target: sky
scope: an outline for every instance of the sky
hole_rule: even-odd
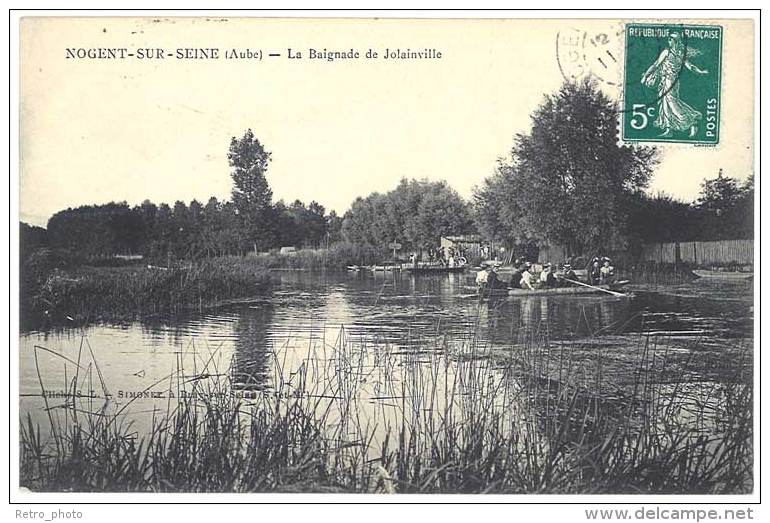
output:
[[[231,183],[227,157],[229,140],[250,128],[273,156],[266,176],[276,199],[316,201],[342,215],[356,197],[393,188],[402,177],[446,181],[466,198],[494,169],[497,159],[508,155],[515,135],[529,130],[531,112],[572,73],[559,56],[557,40],[573,34],[606,35],[622,57],[621,23],[604,20],[362,20],[58,18],[25,18],[21,25],[20,220],[44,227],[51,214],[68,207],[122,200],[134,205],[148,199],[156,203],[229,198]],[[721,144],[713,148],[666,144],[649,190],[693,201],[704,179],[716,176],[719,169],[743,181],[753,170],[753,30],[751,21],[722,21],[725,31],[723,50]],[[143,48],[212,48],[263,51],[263,60],[67,59],[67,49],[127,48],[131,53]],[[442,59],[383,60],[384,49],[439,50]],[[357,50],[362,59],[329,61],[308,58],[308,49]],[[603,71],[600,87],[610,96],[619,100],[622,70]],[[288,59],[287,49],[303,54],[303,59]],[[378,59],[363,59],[369,48],[378,52]]]

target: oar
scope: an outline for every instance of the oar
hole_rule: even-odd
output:
[[[616,296],[627,296],[624,294],[613,291],[599,287],[566,278],[562,278],[566,281],[572,283],[590,288],[597,290]]]

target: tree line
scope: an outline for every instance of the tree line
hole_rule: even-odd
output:
[[[132,208],[125,202],[83,206],[58,212],[49,220],[46,237],[50,247],[72,250],[86,256],[109,256],[115,254],[142,254],[149,257],[183,259],[241,254],[253,249],[253,236],[244,226],[244,222],[233,202],[211,197],[205,205],[195,200],[188,205],[178,200],[172,207],[164,203],[156,204],[147,200]],[[332,211],[327,214],[323,206],[314,201],[307,205],[298,200],[287,206],[282,200],[270,205],[260,216],[260,248],[285,246],[314,247],[340,238],[341,219]]]
[[[315,247],[341,241],[379,247],[395,241],[412,250],[435,248],[441,236],[478,233],[486,240],[514,248],[524,246],[529,250],[548,244],[565,245],[570,254],[630,250],[642,243],[694,240],[753,238],[754,177],[743,183],[722,173],[704,181],[697,201],[687,203],[662,194],[652,196],[645,192],[659,159],[656,148],[618,144],[616,134],[617,104],[605,96],[591,80],[564,84],[557,93],[547,95],[532,114],[530,132],[515,135],[508,157],[499,159],[495,170],[476,189],[468,202],[445,182],[403,179],[393,190],[357,198],[343,217],[317,203],[272,201],[272,192],[265,176],[272,156],[249,128],[241,138],[231,138],[228,155],[233,185],[230,199],[221,201],[212,196],[206,203],[176,201],[173,206],[147,201],[132,207],[125,202],[83,206],[58,212],[50,218],[46,229],[21,225],[22,251],[42,246],[66,249],[88,257],[135,253],[158,259],[185,259],[259,252],[282,246]]]
[[[659,243],[689,241],[705,241],[739,239],[750,239],[754,237],[754,177],[752,173],[744,183],[736,179],[723,175],[721,169],[717,177],[703,180],[698,198],[689,204],[665,194],[658,194],[654,196],[641,195],[630,202],[628,235],[630,243]]]
[[[44,242],[50,247],[69,250],[87,257],[110,256],[116,254],[139,254],[158,259],[184,259],[242,254],[254,250],[265,250],[281,246],[314,247],[341,239],[342,219],[333,211],[327,213],[324,206],[314,201],[306,204],[299,200],[287,205],[284,201],[272,202],[272,194],[265,177],[270,160],[270,155],[249,128],[241,138],[232,138],[228,155],[233,183],[231,199],[222,201],[213,196],[204,204],[196,200],[189,202],[177,201],[171,206],[165,203],[156,204],[148,200],[132,207],[125,202],[112,202],[102,205],[89,205],[63,210],[53,215],[48,222]],[[22,236],[29,239],[26,244],[35,245],[40,243],[41,228],[22,229]]]
[[[470,205],[445,182],[403,179],[394,190],[357,198],[343,218],[314,201],[306,205],[298,199],[289,205],[282,201],[272,203],[272,192],[265,177],[272,156],[249,129],[241,138],[232,137],[228,155],[233,186],[230,200],[220,201],[213,196],[204,204],[194,199],[189,205],[179,200],[172,206],[147,201],[132,207],[125,202],[83,206],[58,212],[48,222],[47,230],[41,229],[50,247],[69,250],[87,257],[110,256],[116,254],[140,254],[153,259],[185,259],[260,252],[282,246],[315,247],[345,240],[353,244],[380,247],[395,240],[408,249],[436,247],[442,235],[467,233],[476,231]],[[31,238],[26,229],[23,236]]]

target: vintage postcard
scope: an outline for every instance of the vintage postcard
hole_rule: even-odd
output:
[[[14,495],[29,501],[87,493],[132,493],[149,502],[187,493],[258,495],[291,493],[284,502],[316,493],[347,502],[350,494],[379,495],[375,500],[437,494],[473,502],[498,494],[507,502],[555,503],[612,494],[626,500],[710,501],[718,494],[747,504],[758,496],[755,322],[760,314],[755,293],[755,99],[757,22],[748,16],[685,18],[428,18],[205,16],[25,16],[18,18],[18,196],[19,328],[12,351]]]

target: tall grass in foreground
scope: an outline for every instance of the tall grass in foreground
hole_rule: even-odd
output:
[[[266,253],[248,257],[252,262],[267,268],[278,269],[328,270],[345,270],[347,266],[356,265],[367,265],[379,263],[391,256],[386,249],[362,245],[341,242],[331,244],[326,247],[315,249],[302,249],[292,253]]]
[[[555,344],[532,335],[508,350],[491,351],[470,336],[457,346],[440,336],[431,343],[404,349],[351,340],[343,329],[336,341],[313,343],[304,355],[273,354],[273,378],[262,390],[241,394],[237,385],[245,380],[235,363],[229,373],[221,373],[213,353],[189,377],[173,373],[157,389],[177,393],[164,412],[155,414],[148,434],[136,435],[129,420],[130,404],[117,405],[89,398],[85,405],[72,398],[57,406],[45,400],[50,426],[41,428],[29,416],[21,422],[20,484],[34,490],[262,492],[557,493],[742,493],[752,490],[752,393],[750,359],[733,358],[734,367],[722,372],[719,382],[706,379],[711,370],[656,346],[650,338],[641,336],[631,358],[622,365],[602,347]],[[84,380],[75,373],[69,388]],[[178,392],[188,386],[184,399]]]
[[[78,323],[99,320],[117,321],[130,320],[140,316],[172,313],[184,310],[202,310],[229,300],[252,297],[262,294],[270,287],[270,276],[266,270],[242,263],[235,256],[202,261],[185,267],[155,268],[140,266],[116,268],[93,268],[85,267],[69,272],[54,270],[34,289],[28,289],[31,311],[25,311],[31,316],[41,316],[56,320],[68,316]]]

